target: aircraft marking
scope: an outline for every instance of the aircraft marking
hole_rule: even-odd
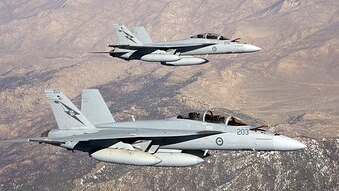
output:
[[[77,116],[78,115],[79,115],[81,114],[73,110],[69,107],[63,103],[62,102],[58,102],[61,103],[66,109],[65,113],[67,114],[82,124],[85,125]]]
[[[249,135],[249,129],[237,129],[237,135]]]
[[[217,137],[216,139],[216,143],[218,146],[222,146],[223,144],[223,139],[221,137]]]

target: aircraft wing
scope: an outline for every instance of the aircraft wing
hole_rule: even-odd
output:
[[[155,44],[134,45],[108,45],[108,47],[120,48],[125,49],[129,49],[136,50],[144,48],[149,49],[169,49],[188,48],[199,48],[216,44],[217,43],[192,43],[176,44],[162,43],[164,44],[159,43],[155,43]]]
[[[83,134],[64,137],[57,137],[53,138],[45,137],[29,138],[29,141],[33,142],[54,143],[64,143],[70,141],[85,141],[98,140],[115,139],[138,138],[164,138],[169,137],[192,136],[197,135],[201,136],[205,136],[218,134],[223,132],[217,131],[200,131],[180,130],[182,131],[174,130],[159,130],[155,131],[154,129],[147,130],[143,129],[142,131],[136,129],[134,130],[120,130],[122,129],[113,130],[109,130],[103,130],[93,133]]]

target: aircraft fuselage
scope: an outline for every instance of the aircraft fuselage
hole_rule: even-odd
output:
[[[54,129],[49,132],[49,137],[72,136],[87,133],[93,133],[93,131],[102,131],[109,135],[111,129],[122,131],[136,132],[146,130],[164,130],[193,130],[197,132],[197,135],[183,136],[164,138],[158,140],[157,138],[151,139],[153,144],[159,145],[160,149],[194,150],[250,150],[273,151],[289,151],[302,149],[306,146],[294,139],[281,135],[269,132],[256,131],[251,130],[251,126],[230,126],[223,124],[216,124],[204,122],[181,119],[169,119],[167,120],[155,120],[147,121],[125,122],[119,122],[115,123],[98,125],[96,130],[66,130]],[[107,140],[103,142],[95,144],[87,145],[89,147],[105,147],[101,144],[109,145],[114,143]],[[69,149],[76,149],[76,143],[68,143],[68,144],[59,145]],[[212,135],[206,135],[203,133],[209,131],[218,131],[222,133]]]

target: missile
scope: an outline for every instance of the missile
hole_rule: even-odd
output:
[[[106,148],[97,151],[89,155],[93,158],[100,161],[112,163],[127,164],[132,165],[147,166],[151,166],[157,164],[161,162],[161,159],[156,156],[149,153],[134,150],[118,149]]]
[[[141,60],[149,62],[170,62],[177,61],[181,59],[180,56],[172,54],[165,54],[153,53],[151,54],[147,54],[141,57]]]
[[[183,153],[170,152],[168,153],[155,153],[154,155],[160,159],[161,159],[161,162],[154,165],[154,166],[161,167],[184,167],[196,165],[201,163],[205,161],[201,158],[197,156],[191,154]]]
[[[161,64],[171,66],[184,66],[195,65],[199,65],[203,64],[208,63],[208,60],[203,58],[195,57],[186,56],[184,57],[179,57],[182,59],[175,61],[169,61],[161,62]]]

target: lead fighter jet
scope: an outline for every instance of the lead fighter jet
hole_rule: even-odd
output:
[[[164,65],[175,66],[200,65],[208,62],[207,58],[195,57],[197,55],[222,54],[249,53],[261,50],[258,46],[240,42],[239,38],[232,40],[220,35],[212,33],[206,33],[193,36],[188,39],[164,42],[160,42],[154,43],[151,39],[144,27],[136,27],[133,33],[125,26],[122,23],[117,25],[114,25],[114,27],[119,44],[115,45],[108,45],[114,49],[108,52],[93,52],[96,53],[107,53],[111,56],[120,58],[126,60],[140,60],[148,62],[159,62]]]
[[[161,120],[153,120],[118,122],[115,121],[98,90],[94,89],[87,89],[82,91],[82,100],[81,111],[61,92],[56,89],[47,89],[45,93],[51,106],[58,128],[49,130],[42,133],[41,137],[21,139],[21,141],[35,142],[49,144],[65,148],[69,150],[77,150],[89,153],[89,156],[103,162],[133,165],[164,167],[183,167],[195,165],[204,162],[204,158],[209,156],[208,150],[242,150],[275,151],[292,151],[306,148],[306,146],[300,142],[291,138],[267,131],[264,127],[256,127],[248,125],[235,117],[218,115],[211,111],[201,112],[193,112],[167,119]]]

